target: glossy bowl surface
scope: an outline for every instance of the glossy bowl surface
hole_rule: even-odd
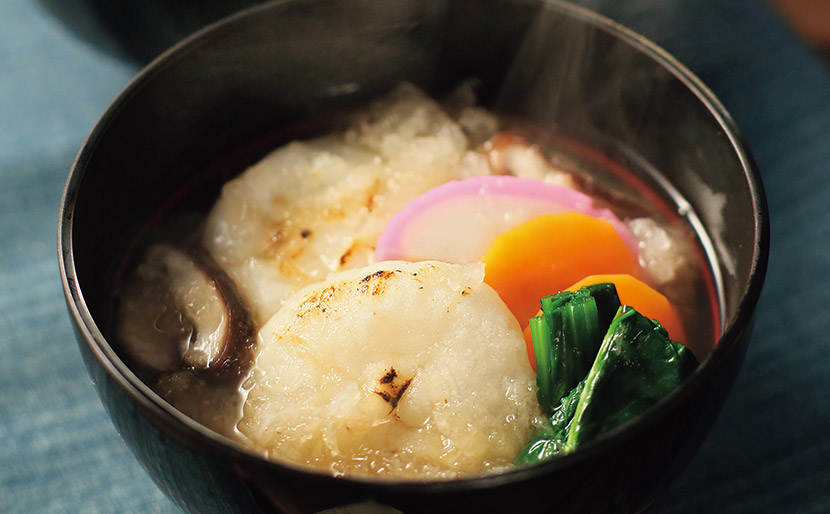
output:
[[[154,61],[118,96],[93,129],[75,161],[64,192],[59,229],[60,271],[79,346],[93,382],[119,433],[154,480],[176,502],[193,512],[315,512],[348,504],[385,506],[407,512],[484,511],[630,512],[648,507],[691,458],[717,415],[743,360],[766,268],[769,241],[767,204],[757,171],[734,123],[714,96],[678,62],[648,41],[605,19],[565,3],[510,0],[398,1],[276,1],[240,12],[193,35]],[[337,478],[262,459],[234,442],[195,423],[168,405],[131,371],[108,340],[112,294],[123,265],[150,219],[167,209],[204,209],[217,194],[220,182],[199,172],[212,167],[232,167],[223,159],[237,148],[255,148],[264,135],[304,126],[378,96],[405,79],[435,93],[446,92],[461,81],[474,80],[484,106],[564,134],[622,168],[660,170],[649,178],[670,188],[678,211],[690,214],[710,238],[709,251],[714,262],[723,327],[717,348],[682,388],[630,425],[565,457],[500,475],[443,482],[401,482]]]

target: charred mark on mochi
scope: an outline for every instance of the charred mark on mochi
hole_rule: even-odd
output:
[[[397,373],[395,369],[394,368],[390,368],[389,372],[388,372],[381,378],[379,382],[382,384],[387,384],[393,382],[396,377],[397,377]]]
[[[281,273],[289,277],[307,277],[309,276],[298,267],[295,261],[303,251],[303,248],[299,248],[290,255],[283,257],[277,257],[277,266]]]
[[[349,260],[354,256],[354,254],[362,249],[366,249],[374,251],[374,247],[368,245],[364,242],[360,241],[356,241],[340,256],[339,262],[341,267],[346,265]]]
[[[384,374],[378,381],[378,387],[373,391],[391,406],[390,413],[396,408],[400,400],[412,381],[412,378],[406,380],[400,379],[394,367],[390,367],[389,371]]]
[[[360,282],[367,282],[375,278],[383,278],[391,276],[395,272],[380,270],[372,274],[365,276]]]
[[[309,239],[313,234],[309,228],[297,232],[284,220],[276,220],[271,222],[270,229],[262,247],[259,255],[266,259],[276,261],[280,272],[287,275],[306,276],[294,263],[296,259],[300,258],[305,251]]]
[[[344,266],[347,263],[353,252],[354,246],[352,246],[344,252],[341,256],[339,261],[340,265],[340,266]]]
[[[363,203],[363,205],[367,210],[369,212],[373,212],[375,205],[375,200],[379,192],[380,188],[380,181],[376,176],[373,181],[371,186],[367,189],[367,193],[366,198]]]
[[[381,270],[366,276],[360,280],[359,292],[363,293],[367,293],[375,296],[383,293],[385,286],[394,275],[401,272],[400,270],[389,271],[385,270]]]
[[[278,255],[281,247],[285,244],[285,220],[275,220],[271,222],[270,229],[266,238],[261,254],[263,257],[272,258]]]
[[[302,318],[313,311],[318,310],[322,313],[326,313],[331,306],[331,303],[336,301],[338,291],[336,286],[332,285],[323,290],[324,291],[317,292],[309,296],[298,309],[296,315],[297,318]]]

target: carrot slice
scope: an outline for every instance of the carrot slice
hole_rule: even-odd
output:
[[[567,288],[566,291],[575,291],[585,286],[609,282],[615,284],[620,301],[624,305],[631,306],[644,316],[650,319],[656,319],[667,331],[672,340],[685,344],[686,340],[682,323],[678,314],[666,297],[643,282],[628,274],[599,274],[585,277]],[[533,345],[529,327],[522,332],[527,345],[529,358],[535,372],[535,359],[533,351]],[[536,315],[541,315],[541,308]]]
[[[539,298],[563,290],[588,275],[614,273],[639,275],[640,269],[637,261],[610,221],[575,212],[538,216],[497,236],[482,259],[485,264],[485,282],[495,289],[524,329],[539,307]]]

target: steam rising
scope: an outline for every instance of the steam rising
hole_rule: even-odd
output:
[[[646,126],[652,103],[667,93],[663,86],[670,75],[638,52],[632,52],[629,45],[614,38],[605,37],[605,31],[579,21],[582,9],[572,6],[574,17],[563,14],[561,5],[544,2],[531,18],[497,97],[496,108],[555,126],[563,132],[580,135],[591,143],[591,135],[611,132],[622,143],[640,136]],[[630,6],[627,15],[646,14],[650,11],[640,6]],[[601,0],[582,2],[585,7],[599,7]],[[620,28],[615,22],[606,19],[608,27]],[[631,33],[636,45],[644,41]]]

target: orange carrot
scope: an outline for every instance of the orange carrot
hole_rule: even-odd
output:
[[[585,286],[607,282],[614,283],[621,303],[632,307],[649,319],[656,319],[667,331],[671,339],[678,342],[685,343],[685,335],[679,315],[665,296],[631,275],[624,274],[589,275],[564,290],[573,292]],[[529,327],[526,327],[523,332],[531,364],[535,372],[535,359],[533,351],[533,345]],[[536,315],[542,315],[541,308]]]
[[[641,269],[632,253],[609,221],[575,212],[541,215],[497,236],[482,259],[485,264],[485,282],[494,288],[524,328],[539,308],[539,299],[543,296],[561,291],[586,276],[603,273],[619,273],[639,275]]]

